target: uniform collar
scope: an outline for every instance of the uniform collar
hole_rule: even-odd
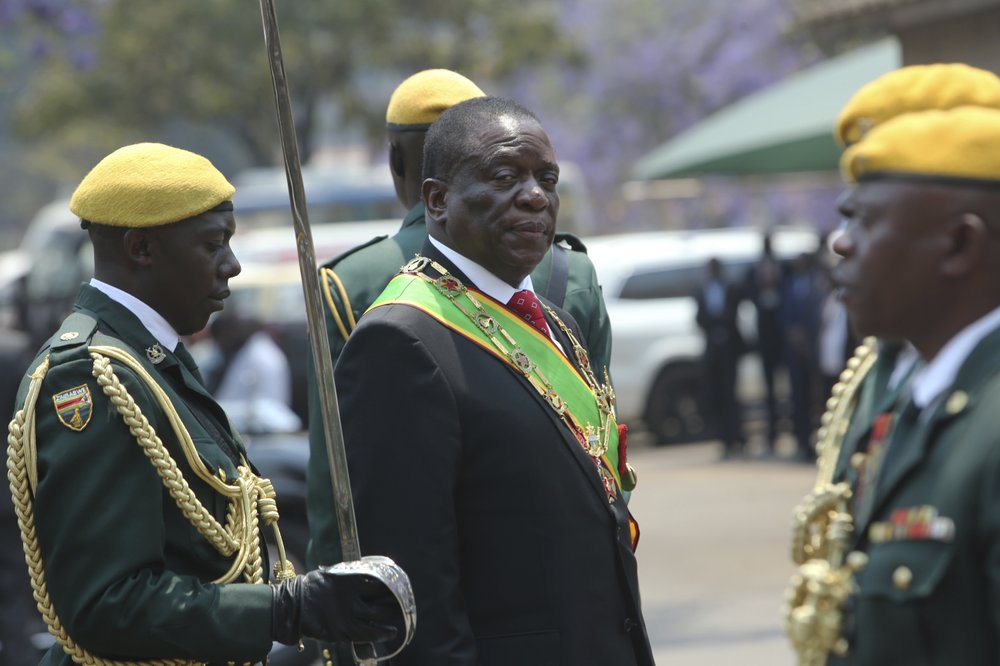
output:
[[[982,339],[1000,326],[1000,306],[965,328],[947,342],[934,358],[914,376],[912,388],[914,404],[923,409],[953,384],[962,365]]]
[[[165,348],[172,352],[176,349],[179,339],[179,335],[161,315],[148,305],[134,296],[120,289],[95,278],[91,278],[90,285],[98,290],[133,314],[157,341]]]
[[[404,219],[400,229],[402,229],[419,224],[425,224],[425,209],[424,204],[420,202],[410,209]]]

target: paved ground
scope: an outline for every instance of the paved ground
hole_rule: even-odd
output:
[[[661,666],[717,666],[736,663],[742,666],[792,666],[796,663],[781,626],[780,609],[785,586],[794,569],[788,554],[789,530],[793,508],[812,485],[815,476],[814,467],[781,459],[754,457],[748,459],[720,461],[720,449],[714,443],[662,448],[635,445],[629,456],[639,472],[639,486],[630,503],[642,530],[638,553],[644,612],[657,660]]]

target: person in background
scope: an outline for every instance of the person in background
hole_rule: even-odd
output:
[[[762,236],[762,250],[760,258],[746,273],[746,295],[755,307],[757,335],[754,349],[760,358],[765,386],[765,397],[767,425],[766,436],[766,452],[773,454],[778,435],[779,403],[775,387],[775,376],[782,366],[784,343],[780,318],[784,277],[782,263],[774,256],[770,232]]]
[[[697,307],[696,320],[704,335],[705,346],[702,360],[706,389],[706,401],[709,406],[716,430],[724,446],[724,457],[729,458],[743,452],[745,441],[742,430],[742,411],[736,392],[736,387],[739,359],[747,348],[737,323],[737,311],[740,299],[739,289],[725,281],[720,261],[716,258],[711,258],[706,265],[706,281],[696,295]]]
[[[780,320],[784,338],[784,360],[789,376],[793,431],[796,442],[796,456],[802,461],[815,462],[812,440],[814,418],[813,411],[816,404],[815,396],[819,388],[816,346],[819,334],[819,318],[823,295],[820,278],[813,253],[801,253],[795,260],[783,281]]]
[[[301,422],[291,409],[291,374],[287,357],[256,318],[235,310],[220,313],[210,321],[209,328],[211,339],[214,343],[214,352],[203,364],[207,388],[229,414],[235,425],[244,433],[294,432],[301,427]]]

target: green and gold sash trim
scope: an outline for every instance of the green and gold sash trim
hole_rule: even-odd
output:
[[[473,342],[526,377],[545,399],[548,405],[558,413],[588,454],[601,460],[617,486],[622,487],[618,469],[618,429],[609,405],[599,408],[601,398],[549,338],[514,313],[481,292],[465,287],[446,294],[435,280],[422,273],[399,273],[390,283],[369,309],[395,303],[407,305],[421,310],[452,330]],[[496,335],[502,330],[506,332],[516,345],[513,349],[506,349]],[[445,276],[460,286],[457,279]],[[474,302],[468,292],[475,296]]]

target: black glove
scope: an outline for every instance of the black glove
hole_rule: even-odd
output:
[[[329,642],[374,642],[391,640],[398,632],[391,624],[400,614],[398,604],[389,589],[378,580],[365,574],[335,575],[319,569],[273,585],[272,639],[291,646],[304,637]]]

